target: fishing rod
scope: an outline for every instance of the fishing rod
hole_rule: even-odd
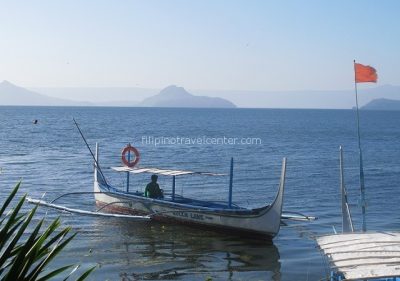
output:
[[[79,132],[87,147],[95,162],[97,168],[100,173],[102,178],[107,185],[107,183],[106,179],[95,156],[92,151],[81,130],[74,117],[73,119],[74,123],[76,126]]]

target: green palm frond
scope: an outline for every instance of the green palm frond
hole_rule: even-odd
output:
[[[70,269],[73,270],[63,279],[67,281],[76,270],[78,266],[70,265],[66,265],[49,271],[47,268],[49,264],[69,243],[74,238],[76,234],[69,235],[71,228],[67,227],[60,230],[61,223],[59,217],[51,222],[43,232],[42,227],[44,223],[44,219],[41,220],[32,228],[32,220],[38,207],[33,208],[29,212],[21,214],[21,209],[27,196],[23,196],[14,207],[10,207],[12,202],[18,191],[21,184],[20,181],[14,188],[0,209],[0,281],[45,281],[60,275]],[[96,267],[92,267],[87,270],[75,280],[80,281],[85,280]],[[30,235],[27,235],[27,229],[33,229]]]

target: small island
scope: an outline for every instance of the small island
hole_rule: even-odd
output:
[[[381,98],[379,99],[375,99],[371,101],[362,107],[361,108],[361,109],[366,110],[400,110],[400,100],[396,100]]]
[[[197,96],[193,95],[188,92],[182,87],[171,85],[161,90],[159,94],[153,96],[145,99],[137,105],[139,106],[148,107],[173,107],[202,108],[236,108],[236,105],[229,101],[225,99],[221,98],[204,96]]]

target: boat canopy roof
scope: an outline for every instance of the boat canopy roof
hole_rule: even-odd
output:
[[[400,277],[400,232],[380,232],[378,233],[352,233],[324,236],[317,238],[317,242],[320,249],[327,257],[332,268],[343,275],[346,280],[367,280],[379,278]]]
[[[132,168],[125,166],[121,166],[123,167],[111,167],[111,170],[112,169],[119,172],[129,172],[135,174],[144,173],[148,173],[162,175],[171,176],[192,175],[196,175],[217,176],[226,176],[226,174],[217,173],[203,172],[199,172],[180,170],[161,169],[157,168]]]

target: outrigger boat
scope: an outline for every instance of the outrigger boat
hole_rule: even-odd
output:
[[[233,158],[231,161],[229,195],[229,201],[226,203],[205,201],[184,197],[176,194],[175,189],[176,179],[181,176],[187,175],[222,176],[223,174],[177,170],[170,170],[155,168],[140,168],[125,166],[111,168],[116,171],[127,173],[127,190],[123,191],[108,184],[98,164],[98,147],[96,144],[96,149],[94,179],[94,194],[97,205],[102,209],[117,213],[137,215],[149,216],[154,220],[170,222],[174,222],[228,231],[254,236],[263,236],[266,238],[272,238],[278,234],[280,228],[284,193],[286,162],[286,158],[283,159],[280,182],[277,193],[273,202],[269,205],[254,209],[250,209],[239,207],[232,203]],[[157,199],[145,197],[143,192],[129,192],[129,174],[147,173],[171,177],[172,179],[172,192],[165,195],[163,199]],[[139,158],[137,152],[138,151],[134,151],[136,155],[135,160]],[[128,165],[133,162],[125,161]]]
[[[315,220],[315,217],[307,216],[297,212],[286,212],[282,215],[286,168],[286,158],[283,159],[279,187],[275,197],[271,204],[258,208],[250,209],[240,207],[232,203],[233,169],[233,158],[231,158],[229,189],[229,198],[227,203],[207,201],[189,198],[176,194],[175,190],[176,178],[187,175],[218,176],[227,176],[224,174],[153,168],[134,167],[141,160],[137,149],[129,145],[122,151],[122,161],[125,165],[121,167],[111,167],[114,171],[127,173],[126,190],[119,189],[108,183],[99,164],[99,151],[97,143],[95,155],[92,151],[76,121],[73,119],[75,124],[94,160],[94,192],[72,192],[64,194],[49,202],[42,200],[27,198],[27,202],[81,215],[112,217],[134,220],[153,220],[179,223],[196,226],[211,228],[217,230],[229,231],[236,234],[271,239],[278,234],[283,219],[298,221],[306,221]],[[132,193],[129,189],[129,178],[131,174],[140,174],[147,173],[171,177],[172,181],[171,193],[167,194],[161,199],[146,197],[144,193],[137,191]],[[94,194],[95,200],[99,209],[92,211],[70,208],[55,203],[58,199],[71,195],[78,195],[80,194]],[[134,157],[131,162],[131,156]]]

